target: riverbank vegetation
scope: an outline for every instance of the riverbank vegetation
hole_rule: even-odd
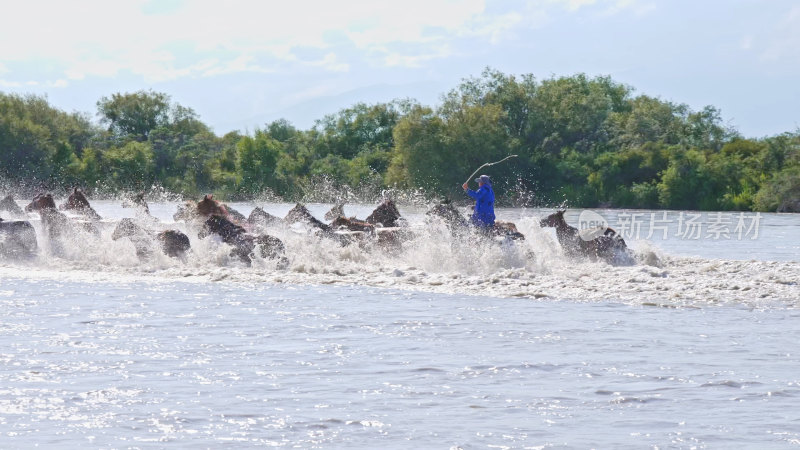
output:
[[[261,197],[300,199],[324,186],[337,192],[375,192],[392,189],[461,198],[460,184],[479,165],[515,154],[519,156],[486,171],[494,178],[500,202],[508,205],[782,211],[800,211],[800,130],[764,138],[745,138],[724,122],[719,110],[710,105],[696,112],[688,106],[637,93],[631,88],[607,77],[569,76],[538,80],[531,75],[514,76],[488,69],[478,77],[467,79],[442,97],[440,105],[430,106],[408,99],[376,104],[360,103],[319,119],[311,129],[302,130],[281,119],[247,133],[236,131],[219,136],[190,108],[174,103],[167,94],[150,91],[114,94],[97,101],[96,120],[87,113],[67,113],[51,106],[45,97],[0,94],[0,178],[6,180],[6,189],[58,189],[77,185],[101,195],[157,188],[191,197],[210,191],[229,199]]]

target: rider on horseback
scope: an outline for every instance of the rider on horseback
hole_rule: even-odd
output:
[[[468,184],[464,183],[462,187],[468,195],[476,200],[473,214],[471,217],[471,223],[481,229],[485,230],[493,227],[495,222],[494,206],[495,198],[491,181],[488,175],[482,175],[474,180],[480,185],[477,191],[468,190]]]

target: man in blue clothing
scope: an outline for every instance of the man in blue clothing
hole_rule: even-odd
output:
[[[490,178],[486,175],[482,175],[478,178],[474,180],[480,185],[477,191],[468,190],[468,184],[464,183],[462,187],[468,195],[476,200],[473,214],[471,217],[471,223],[481,229],[487,229],[493,227],[495,221],[494,206],[495,198]]]

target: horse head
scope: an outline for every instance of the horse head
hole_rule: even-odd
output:
[[[228,213],[224,206],[219,202],[213,199],[213,194],[207,194],[201,201],[197,203],[197,211],[200,215],[205,216],[217,215],[220,216],[227,216]]]
[[[564,214],[567,210],[560,210],[556,212],[549,215],[545,218],[540,221],[540,227],[559,227],[567,224],[564,218]]]
[[[366,218],[366,222],[373,224],[381,224],[385,227],[396,227],[401,216],[393,200],[389,199],[386,199]]]
[[[56,210],[56,205],[53,198],[51,194],[42,194],[40,193],[35,196],[30,204],[25,207],[25,212],[42,211],[50,209]]]
[[[78,187],[74,187],[73,192],[69,195],[67,200],[61,209],[71,210],[76,209],[81,209],[90,207],[89,203],[84,193]]]

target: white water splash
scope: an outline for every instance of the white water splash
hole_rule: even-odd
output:
[[[196,229],[184,223],[175,223],[170,219],[178,204],[169,202],[150,205],[160,220],[160,228],[178,228],[190,237],[192,248],[184,259],[171,258],[157,252],[147,259],[137,258],[135,246],[127,239],[111,240],[111,233],[120,218],[132,215],[133,211],[121,208],[118,203],[102,202],[97,210],[106,218],[99,224],[100,237],[80,231],[63,246],[63,253],[55,257],[49,245],[36,215],[29,216],[36,229],[42,250],[36,259],[25,262],[0,261],[0,275],[30,278],[38,277],[112,283],[145,278],[177,279],[207,282],[362,285],[398,289],[485,296],[567,300],[584,302],[603,301],[670,306],[698,306],[727,303],[767,306],[775,302],[792,306],[800,304],[800,264],[794,262],[717,260],[670,255],[645,242],[636,244],[638,265],[617,268],[604,263],[570,259],[564,256],[551,229],[541,229],[538,224],[541,213],[523,211],[515,221],[526,240],[510,243],[498,243],[466,238],[454,238],[443,225],[428,221],[420,208],[400,208],[415,236],[403,243],[400,251],[388,252],[373,244],[343,246],[333,240],[312,235],[302,227],[273,226],[266,231],[285,242],[289,266],[279,270],[275,261],[256,259],[250,268],[229,255],[230,247],[215,238],[200,239]],[[348,215],[366,216],[372,208],[366,205],[345,205]],[[292,205],[270,204],[262,207],[281,218]],[[331,205],[311,205],[312,211],[320,219]],[[250,213],[240,205],[236,206],[243,214]]]

